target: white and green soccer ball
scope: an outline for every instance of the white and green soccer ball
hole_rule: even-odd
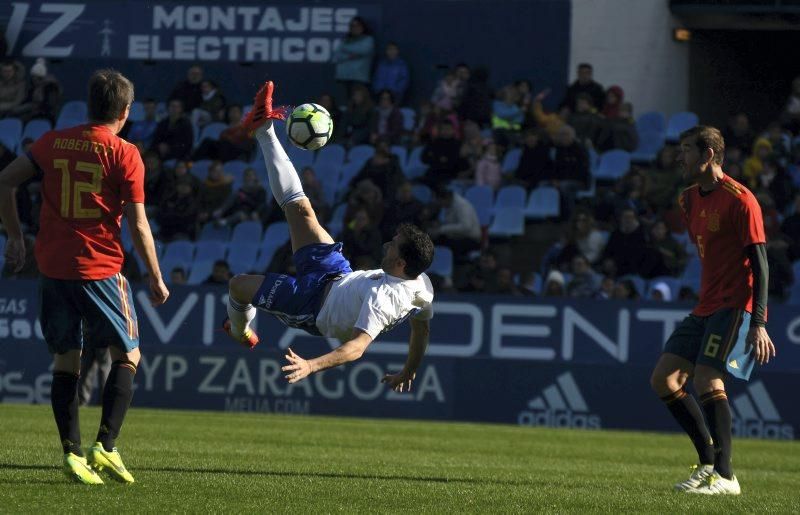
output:
[[[295,108],[287,119],[286,128],[289,141],[297,147],[307,150],[316,150],[324,146],[330,139],[333,129],[332,119],[328,111],[320,105],[312,103],[306,103]]]

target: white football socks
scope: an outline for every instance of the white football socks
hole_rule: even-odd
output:
[[[255,131],[255,136],[262,150],[268,174],[270,189],[278,204],[282,209],[286,204],[306,198],[299,176],[275,133],[273,123],[269,122]]]
[[[231,334],[238,336],[239,335],[243,335],[256,315],[257,311],[255,307],[251,304],[241,304],[237,302],[229,295],[228,297],[227,312],[229,318],[231,322]]]

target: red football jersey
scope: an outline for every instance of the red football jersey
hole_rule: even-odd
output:
[[[113,134],[106,126],[86,124],[67,129],[51,131],[45,134],[32,145],[29,157],[40,170],[42,178],[42,203],[40,215],[40,229],[36,239],[35,254],[40,271],[46,276],[57,279],[104,279],[121,271],[124,255],[120,239],[122,207],[127,202],[144,203],[144,167],[138,148]]]
[[[701,262],[701,285],[698,303],[692,313],[699,316],[707,316],[722,308],[737,308],[752,312],[753,298],[753,276],[746,246],[766,242],[761,209],[754,196],[746,187],[724,174],[720,185],[709,194],[701,197],[699,185],[695,185],[683,191],[679,199],[691,239],[696,244]]]

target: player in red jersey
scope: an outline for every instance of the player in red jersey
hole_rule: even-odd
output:
[[[775,348],[765,328],[767,314],[768,272],[763,221],[760,207],[750,190],[723,173],[724,140],[716,127],[698,126],[681,134],[678,161],[687,180],[695,183],[681,193],[679,200],[692,241],[696,244],[702,269],[699,302],[690,315],[681,322],[667,341],[651,378],[651,384],[671,413],[691,439],[697,451],[699,460],[689,479],[675,485],[676,490],[708,495],[723,494],[737,495],[742,491],[731,467],[732,421],[724,381],[728,374],[747,381],[756,361],[765,364],[775,355]],[[685,388],[692,375],[694,388],[703,409]]]
[[[135,246],[149,273],[151,300],[154,306],[165,302],[169,293],[162,279],[144,206],[144,167],[137,148],[117,136],[127,120],[133,98],[133,83],[114,70],[99,70],[89,80],[89,123],[71,128],[48,132],[36,141],[28,154],[20,156],[0,173],[0,217],[8,233],[5,256],[10,266],[18,271],[25,261],[25,248],[15,201],[15,188],[35,175],[41,178],[42,204],[35,253],[40,273],[40,321],[45,339],[54,358],[51,402],[64,453],[64,472],[72,479],[89,484],[103,484],[96,471],[105,469],[115,480],[133,482],[114,445],[132,397],[133,378],[140,359],[138,328],[130,286],[121,272],[124,256],[120,235],[122,213],[126,214]],[[95,444],[89,449],[88,461],[81,450],[77,390],[80,362],[83,323],[87,323],[92,344],[109,347],[113,362],[103,393],[101,422]]]

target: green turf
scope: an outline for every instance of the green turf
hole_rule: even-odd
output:
[[[69,483],[60,471],[60,451],[49,406],[0,405],[0,512],[198,512],[301,513],[324,512],[615,512],[628,511],[668,513],[695,512],[739,512],[782,513],[800,510],[800,443],[751,440],[735,440],[735,468],[744,492],[739,498],[703,497],[671,492],[672,483],[685,477],[693,456],[687,439],[682,436],[626,432],[534,429],[511,426],[471,424],[132,409],[118,447],[137,483],[128,487],[111,482],[97,488]],[[82,410],[84,445],[91,443],[99,415],[98,409]]]

